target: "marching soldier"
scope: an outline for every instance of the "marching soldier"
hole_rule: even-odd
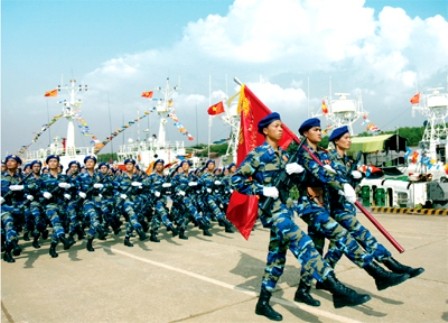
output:
[[[332,217],[346,229],[366,251],[373,255],[376,260],[384,264],[387,268],[396,273],[402,273],[409,274],[411,278],[417,276],[424,272],[424,268],[413,268],[402,264],[392,257],[391,252],[374,237],[369,230],[360,223],[356,217],[356,210],[353,204],[347,201],[336,193],[337,192],[330,188],[330,202],[332,206]],[[333,143],[336,149],[329,151],[329,157],[332,162],[332,166],[339,176],[346,179],[349,182],[356,183],[362,178],[362,174],[357,170],[353,160],[346,153],[351,144],[351,138],[349,130],[347,126],[343,126],[333,130],[328,140]],[[331,243],[326,258],[330,265],[335,266],[337,262],[342,256],[342,252]]]
[[[333,244],[353,262],[359,267],[364,269],[375,281],[378,291],[400,284],[410,277],[406,274],[398,274],[387,271],[374,262],[373,256],[364,250],[349,233],[330,216],[330,188],[333,188],[333,195],[342,195],[349,203],[354,203],[356,196],[354,189],[344,178],[339,177],[331,166],[326,151],[318,147],[321,137],[320,119],[312,118],[303,122],[299,129],[299,133],[305,137],[304,147],[297,152],[298,156],[298,162],[306,169],[305,176],[297,187],[300,195],[297,208],[297,212],[308,225],[309,236],[314,240],[322,235],[331,240]],[[295,296],[296,301],[302,302],[314,306],[319,306],[320,302],[312,298],[309,292],[313,278],[302,268],[300,283]],[[304,148],[308,148],[325,166],[321,167]],[[323,244],[319,243],[315,246],[322,256]]]
[[[272,320],[278,321],[282,320],[282,315],[274,310],[269,303],[273,291],[283,271],[286,260],[286,253],[288,248],[311,275],[323,283],[333,294],[334,307],[352,306],[366,303],[371,297],[367,295],[361,295],[345,286],[336,279],[333,269],[321,258],[312,241],[293,221],[293,210],[286,205],[286,201],[279,199],[279,190],[273,184],[273,179],[286,169],[287,174],[300,174],[304,169],[296,163],[287,164],[288,156],[286,152],[280,148],[278,143],[283,133],[282,125],[279,114],[274,112],[262,119],[258,124],[258,132],[265,137],[265,142],[251,151],[246,157],[232,177],[232,186],[240,193],[260,196],[259,203],[261,207],[267,198],[272,198],[273,202],[270,210],[259,210],[259,217],[264,227],[270,228],[270,239],[268,256],[259,299],[256,306],[256,314],[265,316]]]
[[[145,179],[143,181],[144,192],[148,192],[148,203],[151,208],[153,208],[153,212],[151,220],[150,241],[157,242],[161,242],[157,237],[161,222],[167,227],[167,231],[171,231],[173,237],[178,236],[178,230],[170,220],[168,216],[169,210],[167,204],[167,194],[171,194],[174,189],[171,184],[166,179],[166,177],[163,172],[164,166],[164,160],[159,159],[154,162],[154,172]]]
[[[65,191],[73,186],[67,181],[69,180],[67,176],[60,173],[59,169],[60,157],[55,155],[49,155],[46,159],[46,164],[48,165],[49,173],[42,176],[42,202],[46,215],[50,222],[53,230],[51,238],[52,238],[49,253],[52,258],[59,257],[56,248],[58,243],[61,242],[64,244],[64,249],[67,250],[74,244],[65,238],[65,230],[63,225],[66,215],[66,205],[65,200],[69,198],[69,194]]]
[[[95,167],[97,160],[95,156],[89,155],[84,158],[85,172],[81,173],[77,176],[75,181],[78,194],[82,202],[82,211],[83,215],[86,219],[89,226],[86,235],[87,240],[86,249],[90,252],[94,252],[93,241],[96,235],[97,235],[100,240],[106,240],[106,238],[99,213],[101,201],[101,197],[100,193],[104,185],[100,183],[101,179],[100,175],[95,172]]]
[[[126,231],[124,241],[124,245],[130,247],[134,247],[130,239],[134,230],[137,232],[141,241],[147,240],[147,236],[142,226],[143,219],[136,211],[140,205],[141,201],[139,196],[142,190],[142,178],[141,174],[137,174],[135,166],[137,162],[133,159],[126,159],[124,162],[126,169],[122,174],[116,177],[115,182],[117,202],[117,210],[125,215],[127,221],[126,226]]]

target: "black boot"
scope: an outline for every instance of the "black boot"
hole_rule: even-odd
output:
[[[5,250],[3,256],[3,260],[9,263],[11,263],[15,262],[15,260],[12,255],[11,253],[12,249],[12,246],[8,243],[6,243],[5,248]]]
[[[370,300],[371,298],[369,295],[359,294],[355,291],[349,288],[344,285],[335,277],[333,272],[326,277],[323,283],[324,288],[328,290],[332,293],[333,297],[333,303],[335,308],[340,308],[346,306],[353,306],[360,305]]]
[[[58,257],[58,253],[56,251],[57,242],[53,241],[52,241],[50,246],[49,253],[52,258],[54,258]]]
[[[225,220],[224,222],[225,232],[230,233],[234,233],[233,227],[231,223],[229,221]]]
[[[32,245],[35,249],[39,249],[41,247],[39,243],[40,232],[39,234],[39,232],[35,233],[37,232],[33,233],[33,241]]]
[[[78,241],[80,241],[84,239],[85,235],[85,233],[81,225],[78,225],[76,228],[76,233],[78,237]]]
[[[364,268],[370,276],[371,276],[375,279],[375,283],[378,290],[383,290],[389,287],[397,285],[407,280],[410,276],[407,274],[399,274],[387,271],[378,265],[373,262]]]
[[[61,236],[60,238],[59,236],[59,240],[63,243],[64,249],[65,250],[71,249],[70,248],[75,242],[74,240],[70,240],[65,238],[65,236]]]
[[[141,229],[137,229],[136,231],[139,236],[139,239],[142,241],[148,240],[146,239],[148,238],[145,232]]]
[[[91,239],[87,239],[86,249],[90,252],[94,252],[96,250],[93,247],[93,238],[89,238]]]
[[[102,241],[106,240],[106,234],[104,229],[102,225],[99,225],[96,229],[96,230],[98,237],[99,240],[104,240]]]
[[[132,242],[131,242],[129,237],[125,237],[124,241],[124,245],[129,247],[133,247],[133,246]]]
[[[28,231],[24,233],[23,240],[26,241],[30,241],[29,232],[30,231]]]
[[[20,255],[22,250],[20,246],[18,245],[18,241],[16,240],[12,240],[14,241],[11,241],[12,252],[14,256],[18,256]]]
[[[160,239],[158,239],[157,234],[157,232],[153,231],[151,231],[150,236],[150,241],[158,243],[160,242]]]
[[[294,301],[304,303],[311,306],[316,306],[314,307],[320,306],[320,301],[315,299],[311,296],[310,291],[311,287],[300,281],[300,283],[294,297]]]
[[[389,269],[393,272],[395,273],[404,274],[408,274],[411,278],[415,277],[419,275],[425,271],[423,267],[414,268],[404,265],[398,262],[398,261],[391,257],[382,260],[382,263]]]
[[[49,232],[48,230],[44,230],[42,233],[42,239],[45,240],[48,238]]]
[[[179,230],[177,228],[176,229],[172,223],[168,228],[169,229],[167,230],[172,232],[172,237],[174,237],[178,235],[179,234]]]
[[[188,238],[185,233],[185,229],[180,229],[179,232],[179,239],[186,240],[188,240]]]
[[[270,305],[269,303],[272,293],[263,288],[262,287],[261,292],[258,301],[256,305],[255,313],[258,315],[262,315],[273,321],[281,321],[282,319],[282,315],[274,310]]]

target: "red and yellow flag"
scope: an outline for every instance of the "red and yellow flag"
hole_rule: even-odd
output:
[[[56,97],[58,93],[58,90],[56,89],[55,89],[45,92],[44,96],[47,97]]]
[[[221,113],[225,112],[224,107],[224,105],[222,101],[219,102],[209,107],[207,111],[209,115],[217,115]]]
[[[153,96],[153,91],[144,91],[146,92],[142,92],[141,96],[145,98],[152,98]]]
[[[265,141],[265,137],[257,132],[259,121],[272,112],[271,110],[259,100],[247,86],[241,85],[240,96],[238,104],[238,112],[241,116],[240,121],[240,127],[239,140],[237,150],[237,165],[240,165],[250,151],[261,144]],[[227,211],[227,217],[235,226],[240,232],[246,240],[248,239],[256,220],[258,212],[258,196],[241,194],[236,192],[232,193]],[[299,142],[297,136],[283,123],[283,128],[284,132],[279,144],[282,148],[286,149],[293,140]]]
[[[328,108],[325,100],[322,100],[322,104],[321,106],[322,112],[323,114],[327,114],[328,112]]]

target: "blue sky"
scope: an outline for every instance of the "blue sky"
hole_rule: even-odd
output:
[[[413,1],[347,0],[334,7],[334,1],[281,0],[277,1],[255,0],[165,0],[161,1],[141,0],[118,1],[80,0],[2,0],[1,5],[2,36],[1,95],[2,112],[1,155],[18,151],[20,146],[28,144],[34,135],[47,120],[47,108],[51,117],[61,111],[60,105],[43,97],[43,93],[72,78],[89,85],[89,91],[83,98],[83,116],[94,133],[101,139],[123,124],[123,120],[132,120],[147,107],[140,97],[141,92],[163,84],[166,77],[180,81],[177,111],[179,117],[188,129],[200,142],[207,143],[206,110],[210,101],[216,101],[236,92],[237,88],[231,80],[235,75],[246,82],[265,103],[285,116],[288,125],[293,129],[307,116],[309,103],[315,110],[323,97],[328,95],[329,78],[335,91],[353,93],[360,90],[370,120],[386,131],[402,125],[422,125],[422,117],[410,117],[408,100],[417,89],[446,85],[448,70],[448,1]],[[212,134],[213,140],[225,138],[230,129],[216,118]],[[65,125],[54,125],[53,134],[64,136]],[[43,135],[32,148],[46,147],[48,139]],[[170,140],[184,139],[173,127]],[[112,125],[105,124],[104,119],[112,111]],[[136,137],[135,129],[128,129],[125,137]],[[79,144],[89,143],[87,139],[81,137]],[[208,87],[212,78],[211,95]],[[347,19],[352,22],[345,27]]]

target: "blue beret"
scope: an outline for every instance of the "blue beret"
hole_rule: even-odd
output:
[[[81,166],[79,162],[75,160],[71,161],[70,161],[68,165],[68,169],[69,168],[73,165],[77,165],[80,169],[81,167]]]
[[[10,159],[12,159],[16,161],[17,163],[22,164],[22,161],[20,157],[16,155],[7,155],[5,158],[5,163]]]
[[[349,130],[347,126],[341,126],[341,127],[334,129],[329,138],[329,141],[334,141],[338,139],[344,135],[345,133],[349,133]]]
[[[31,168],[32,167],[36,164],[39,164],[37,165],[42,166],[42,162],[38,160],[33,160],[30,164]]]
[[[125,166],[126,164],[131,163],[134,165],[136,165],[136,163],[135,159],[129,158],[125,160],[124,161]]]
[[[102,166],[106,166],[109,170],[110,166],[110,165],[104,162],[102,162],[98,164],[98,168],[101,168]]]
[[[258,126],[258,132],[261,134],[263,134],[263,129],[269,126],[272,122],[277,120],[281,120],[280,116],[277,112],[273,112],[265,117],[259,121]]]
[[[26,163],[23,168],[26,170],[26,169],[31,168],[31,164],[30,163]]]
[[[232,163],[228,165],[227,168],[230,169],[234,166],[236,166],[236,164],[234,163]]]
[[[50,159],[55,159],[59,162],[60,161],[60,157],[57,155],[51,155],[47,156],[46,161],[46,163],[47,165]]]
[[[188,163],[189,166],[193,165],[192,164],[189,160],[185,159],[181,161],[179,166],[182,167],[184,163]]]
[[[158,159],[154,162],[154,166],[155,165],[159,163],[162,163],[160,164],[164,165],[164,160],[162,159]]]
[[[320,127],[320,120],[317,118],[311,118],[306,120],[305,120],[299,128],[298,130],[301,135],[303,135],[304,132],[314,127]]]
[[[209,159],[208,161],[207,159],[207,163],[206,161],[205,167],[209,167],[207,166],[211,163],[215,164],[215,161],[211,159]]]
[[[84,160],[84,164],[85,164],[87,160],[91,159],[92,160],[96,163],[97,162],[97,158],[93,155],[89,155],[85,157]]]

